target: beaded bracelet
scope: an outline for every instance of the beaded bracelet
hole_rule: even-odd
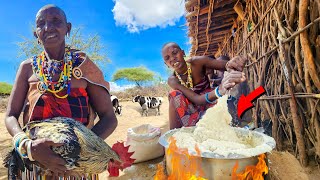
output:
[[[214,101],[210,101],[208,95],[209,97],[209,92],[205,94],[205,99],[207,103],[214,104],[216,102]]]
[[[215,89],[215,94],[217,98],[223,97],[222,96],[219,92],[219,87],[218,85]]]
[[[32,142],[31,139],[28,143],[27,147],[27,151],[28,159],[31,161],[35,161],[32,156],[31,149]]]

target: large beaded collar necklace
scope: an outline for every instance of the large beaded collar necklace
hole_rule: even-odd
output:
[[[79,79],[82,75],[81,69],[77,67],[73,68],[73,61],[72,59],[73,55],[71,51],[70,53],[70,48],[66,47],[63,61],[48,59],[44,51],[39,55],[34,57],[32,65],[34,74],[36,75],[39,80],[37,88],[41,94],[47,91],[53,93],[56,97],[61,98],[66,98],[70,94],[71,84],[71,77],[72,73],[76,79]],[[67,93],[61,97],[58,93],[67,88]],[[53,76],[60,73],[58,81],[53,81]],[[79,57],[76,53],[76,60],[77,62]]]

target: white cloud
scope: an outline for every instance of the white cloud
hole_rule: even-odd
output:
[[[109,82],[110,84],[110,88],[111,92],[116,92],[123,91],[127,89],[135,87],[135,86],[136,85],[132,84],[121,86],[120,87],[117,83],[113,82]]]
[[[158,27],[156,26],[162,27],[171,26],[175,25],[175,23],[184,13],[184,9],[185,5],[184,4],[185,0],[112,0],[116,3],[112,11],[117,25],[121,26],[125,25],[130,32],[138,32],[141,30],[145,30],[149,28]]]

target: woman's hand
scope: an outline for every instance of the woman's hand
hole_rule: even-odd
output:
[[[173,89],[174,89],[178,90],[181,85],[178,79],[174,76],[170,76],[168,79],[168,85]]]
[[[228,61],[226,65],[226,69],[229,73],[232,70],[240,71],[242,72],[244,68],[245,64],[247,60],[246,58],[239,56],[235,56],[235,57]]]
[[[234,87],[235,85],[245,81],[246,80],[245,75],[244,73],[237,71],[232,71],[230,72],[225,72],[221,83],[219,87],[219,92],[221,95],[225,95],[227,91]]]
[[[64,165],[66,164],[65,160],[58,155],[52,151],[51,147],[56,147],[61,146],[64,144],[62,143],[55,143],[49,139],[43,138],[44,139],[39,139],[32,141],[31,148],[31,153],[34,160],[38,162],[53,173],[53,176],[58,176],[63,177],[65,174],[67,169]]]

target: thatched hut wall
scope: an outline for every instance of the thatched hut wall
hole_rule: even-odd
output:
[[[189,36],[192,44],[191,55],[213,55],[217,57],[222,54],[231,56],[240,55],[247,57],[248,63],[245,70],[251,91],[261,85],[266,89],[267,93],[259,99],[253,111],[253,117],[257,127],[261,121],[271,119],[273,124],[272,135],[277,141],[277,149],[282,150],[290,150],[295,153],[303,165],[307,164],[309,158],[320,158],[320,32],[320,0],[196,0],[186,1],[187,21],[189,28]]]

